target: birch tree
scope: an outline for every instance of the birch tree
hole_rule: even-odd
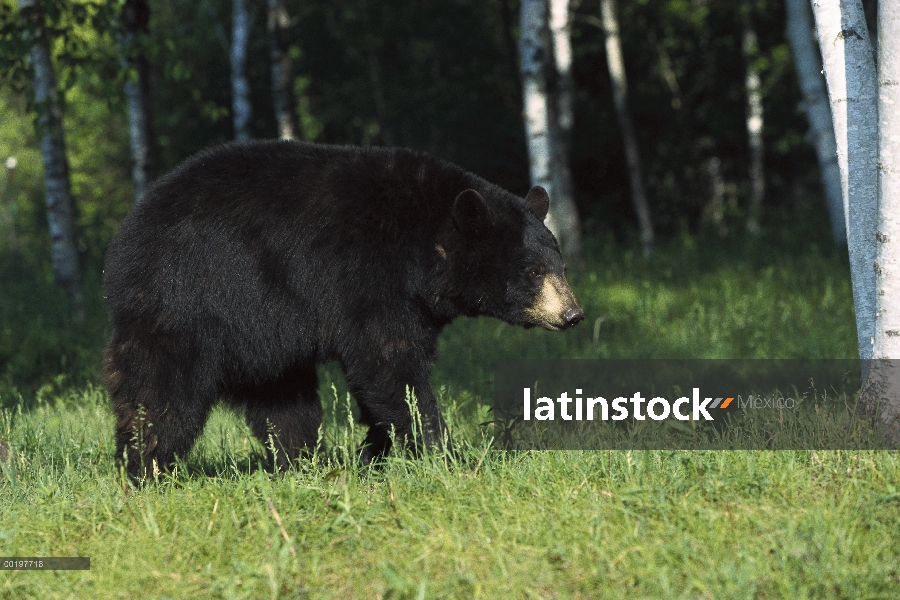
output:
[[[721,237],[727,236],[727,227],[725,224],[725,201],[724,197],[725,187],[725,182],[721,172],[721,160],[716,156],[711,156],[705,162],[705,166],[709,189],[709,201],[707,205],[707,215],[709,220],[713,227]]]
[[[841,195],[841,181],[837,158],[835,138],[821,62],[813,36],[813,24],[808,0],[786,0],[787,32],[803,98],[802,103],[810,127],[808,137],[816,152],[832,231],[832,237],[836,245],[841,246],[847,244],[847,221]]]
[[[758,52],[758,43],[757,36],[752,24],[750,6],[749,2],[744,2],[744,27],[742,39],[743,54],[746,63],[745,86],[745,93],[747,105],[746,114],[746,122],[750,155],[749,174],[751,189],[746,225],[748,232],[755,236],[760,230],[759,222],[761,209],[765,193],[764,148],[762,135],[764,122],[761,87],[760,70],[756,59]]]
[[[561,249],[566,256],[578,263],[583,262],[580,221],[574,198],[574,188],[569,159],[569,148],[573,123],[572,94],[573,85],[572,74],[572,55],[571,36],[572,14],[571,0],[549,0],[549,24],[555,80],[554,92],[550,96],[550,124],[556,209],[556,221],[561,233]]]
[[[148,34],[150,11],[147,0],[125,0],[119,16],[121,29],[120,42],[122,60],[126,73],[124,89],[129,115],[129,130],[132,160],[132,177],[135,190],[135,201],[139,201],[155,175],[155,157],[153,139],[153,129],[150,96],[150,70],[149,63],[143,50],[143,38]]]
[[[523,114],[529,158],[531,185],[545,187],[550,197],[550,208],[545,223],[557,239],[565,257],[577,263],[581,260],[580,225],[570,190],[568,197],[562,187],[566,185],[565,175],[561,178],[558,172],[562,168],[561,161],[567,160],[567,152],[562,152],[558,144],[564,143],[563,135],[557,130],[557,118],[549,95],[547,76],[550,66],[547,60],[555,60],[552,45],[548,39],[548,6],[545,0],[522,0],[520,8],[520,25],[521,33],[519,48],[523,95]],[[567,64],[564,69],[571,69],[571,51],[569,46]],[[561,52],[567,53],[565,44]]]
[[[844,209],[848,217],[847,235],[860,357],[865,361],[871,358],[875,326],[875,238],[877,214],[877,152],[876,141],[878,137],[876,75],[872,49],[860,0],[814,0],[813,6],[817,35],[823,60],[835,135]]]
[[[627,96],[627,81],[622,54],[618,20],[614,0],[601,0],[601,16],[605,39],[607,62],[613,90],[613,99],[623,139],[633,204],[638,220],[641,241],[645,255],[651,254],[654,246],[654,235],[650,212],[643,186],[639,153],[636,135],[628,107]]]
[[[234,138],[239,141],[251,140],[250,124],[252,113],[252,107],[250,99],[250,86],[247,74],[247,51],[252,21],[244,0],[232,0],[232,36],[230,50],[231,82],[232,86],[232,117],[234,132]]]
[[[268,30],[270,41],[271,74],[275,114],[278,125],[279,137],[283,139],[298,139],[298,128],[294,113],[295,107],[292,86],[291,62],[288,45],[285,34],[285,29],[290,25],[290,20],[282,0],[267,0],[268,12]]]
[[[30,46],[29,55],[33,72],[34,103],[37,114],[36,124],[40,139],[46,194],[46,210],[51,242],[52,260],[55,282],[64,289],[68,297],[70,313],[75,320],[83,320],[84,315],[80,259],[77,246],[74,219],[74,210],[62,122],[62,115],[56,77],[50,53],[43,8],[40,0],[17,0],[26,40]]]
[[[878,418],[883,426],[887,439],[895,444],[900,444],[900,350],[900,0],[883,1],[877,16],[879,45],[878,50],[878,214],[876,241],[876,313],[873,355],[875,359],[869,369],[867,385],[860,397],[861,412]]]
[[[523,92],[523,116],[528,148],[530,177],[532,186],[541,186],[546,190],[551,200],[551,206],[545,221],[547,226],[559,240],[561,235],[555,203],[556,195],[555,182],[551,174],[552,156],[550,121],[546,75],[546,59],[549,53],[546,42],[547,6],[544,0],[522,0],[520,6],[520,24],[521,34],[519,47]]]

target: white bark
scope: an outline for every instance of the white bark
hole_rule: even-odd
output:
[[[900,445],[900,347],[900,0],[882,0],[878,13],[878,36],[880,41],[878,53],[878,212],[876,275],[876,317],[873,355],[875,359],[869,371],[869,394],[862,394],[860,400],[864,412],[879,417],[889,440]]]
[[[759,219],[765,192],[763,129],[764,119],[762,101],[760,71],[755,59],[758,52],[757,35],[751,24],[749,10],[746,11],[742,44],[744,57],[746,62],[745,91],[747,104],[746,121],[750,154],[749,176],[751,185],[751,191],[746,224],[748,232],[755,235],[759,233]]]
[[[149,23],[149,6],[146,0],[127,0],[123,5],[120,13],[121,33],[120,45],[123,65],[126,71],[124,90],[129,113],[129,133],[133,165],[132,175],[135,191],[135,202],[139,201],[155,176],[155,158],[153,150],[153,132],[150,102],[149,64],[141,48],[141,35],[146,34]]]
[[[878,73],[878,108],[879,126],[878,149],[879,200],[878,227],[876,236],[877,258],[877,311],[875,339],[875,358],[900,358],[900,0],[882,0],[878,18],[879,39],[883,42],[879,48]]]
[[[26,42],[31,45],[29,56],[34,73],[33,86],[37,116],[37,123],[43,160],[47,218],[51,240],[52,261],[55,281],[66,291],[72,316],[78,321],[84,318],[80,259],[77,248],[73,206],[58,90],[45,29],[43,9],[40,0],[18,0],[18,6],[24,27]]]
[[[860,0],[814,0],[813,5],[818,40],[823,59],[835,134],[845,212],[848,216],[848,242],[860,357],[865,360],[872,357],[875,315],[875,237],[877,213],[877,145],[878,133],[876,81],[874,59]]]
[[[786,0],[787,31],[803,98],[802,104],[810,126],[808,137],[816,152],[820,169],[820,173],[835,244],[841,246],[847,243],[847,220],[841,194],[841,182],[837,159],[837,152],[826,87],[820,59],[813,36],[813,27],[808,0]]]
[[[614,0],[601,0],[601,13],[605,39],[607,62],[613,89],[613,97],[618,119],[622,132],[631,188],[633,205],[637,215],[641,242],[646,256],[653,252],[654,236],[650,213],[643,186],[637,140],[627,103],[627,81],[622,54],[618,22]]]
[[[549,0],[549,27],[551,36],[554,61],[557,75],[558,113],[557,117],[559,126],[564,136],[569,136],[573,124],[572,103],[572,57],[571,30],[572,18],[570,0]]]
[[[550,0],[549,11],[549,25],[554,68],[556,77],[556,85],[550,100],[550,126],[553,157],[553,171],[556,194],[551,208],[561,235],[559,240],[563,254],[578,264],[583,263],[580,221],[574,198],[574,187],[569,160],[569,148],[573,123],[572,108],[572,57],[571,34],[572,12],[569,0]]]
[[[548,50],[545,40],[546,18],[547,7],[544,0],[522,0],[521,4],[520,21],[521,33],[519,48],[523,90],[523,117],[528,148],[531,185],[542,186],[548,193],[551,200],[551,209],[545,221],[546,225],[556,237],[560,238],[560,232],[553,208],[556,191],[551,171],[552,157],[550,118],[546,80],[546,61]]]
[[[251,26],[251,19],[246,7],[244,0],[232,0],[232,37],[230,51],[231,79],[232,87],[232,116],[235,139],[241,141],[251,139],[250,123],[252,115],[252,107],[250,99],[250,86],[247,75],[247,50]]]
[[[273,92],[273,100],[280,139],[298,139],[298,129],[294,113],[295,107],[293,99],[291,63],[284,31],[291,24],[282,0],[268,0],[268,27],[270,42],[271,71]]]

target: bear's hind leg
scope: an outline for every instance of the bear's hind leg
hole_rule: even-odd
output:
[[[318,395],[318,382],[314,365],[295,369],[275,381],[234,392],[234,397],[246,406],[246,420],[254,435],[263,443],[278,469],[285,470],[302,455],[313,451],[319,441],[319,432],[322,421],[322,410]]]
[[[208,381],[213,377],[199,377],[195,361],[184,361],[167,350],[171,345],[171,340],[153,340],[141,345],[132,341],[124,341],[115,336],[106,351],[105,372],[111,395],[114,411],[118,417],[116,428],[116,459],[118,464],[124,464],[129,475],[133,477],[148,477],[170,468],[176,456],[185,457],[202,431],[216,395],[215,386]]]

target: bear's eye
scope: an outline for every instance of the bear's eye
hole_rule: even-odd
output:
[[[541,276],[542,274],[540,269],[536,268],[531,268],[528,273],[530,278],[537,278]]]

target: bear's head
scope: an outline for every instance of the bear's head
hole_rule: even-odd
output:
[[[512,324],[528,327],[539,326],[549,330],[560,331],[576,325],[585,317],[565,278],[565,265],[556,240],[543,222],[549,209],[549,196],[543,188],[537,186],[532,188],[524,200],[497,188],[484,195],[473,189],[464,190],[454,200],[452,215],[457,240],[450,267],[455,285],[465,287],[461,295],[465,314],[491,316]]]

